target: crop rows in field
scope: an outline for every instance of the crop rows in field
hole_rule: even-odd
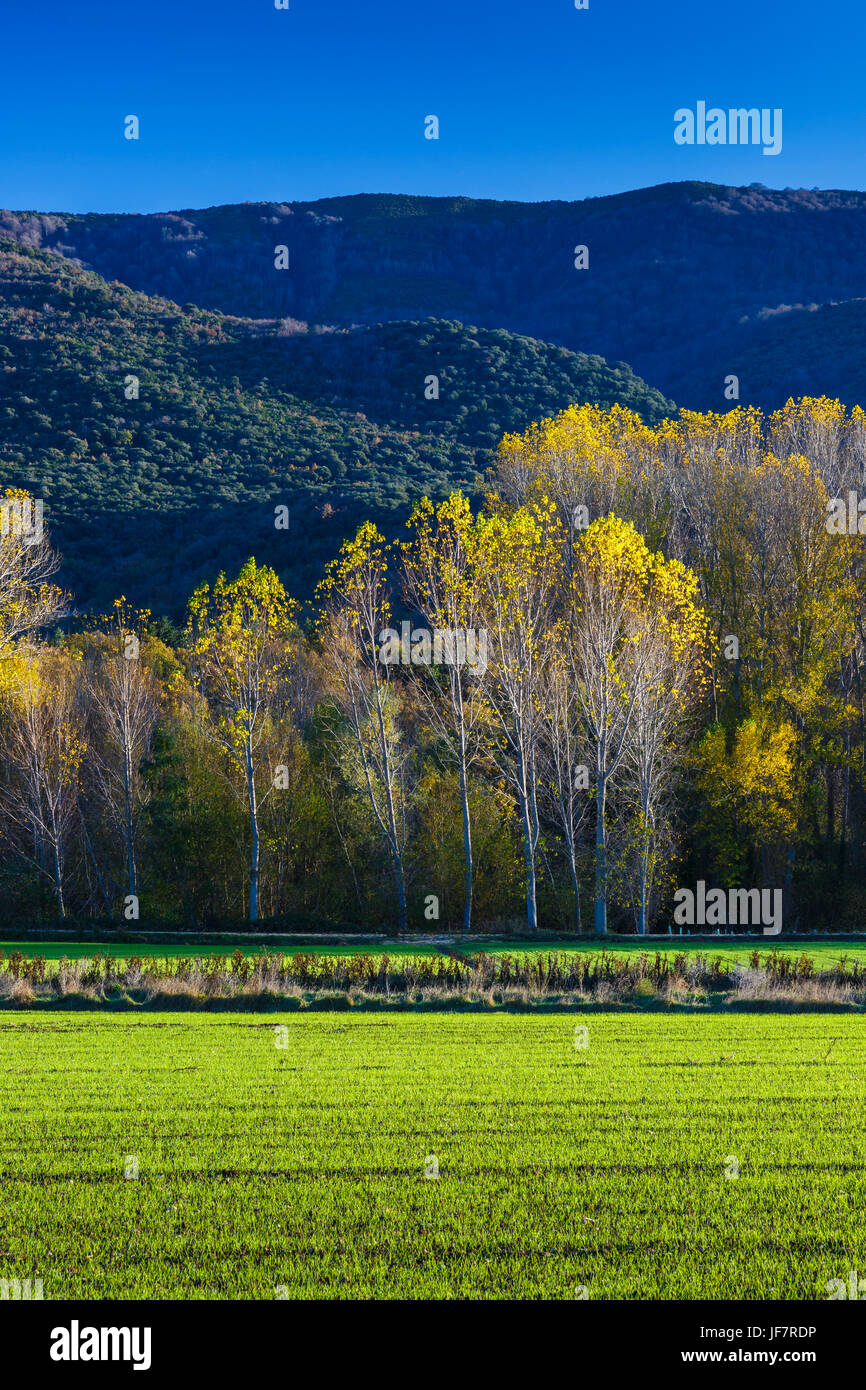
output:
[[[291,1297],[824,1298],[827,1281],[866,1267],[865,1024],[857,1017],[808,1015],[731,1017],[438,1015],[143,1016],[57,1013],[0,1018],[0,1277],[42,1277],[45,1297]]]

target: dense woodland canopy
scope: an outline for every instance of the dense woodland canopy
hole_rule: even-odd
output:
[[[237,319],[133,292],[61,257],[0,239],[0,486],[24,486],[43,499],[63,561],[62,579],[82,609],[105,608],[120,591],[136,604],[181,621],[190,590],[220,569],[237,570],[251,552],[272,565],[295,597],[310,600],[330,556],[366,517],[395,535],[413,502],[425,494],[442,498],[455,486],[476,495],[502,434],[578,401],[625,404],[655,422],[674,407],[624,366],[507,333],[438,320],[307,335],[297,323]],[[289,507],[289,531],[274,529],[277,505]],[[438,377],[438,398],[424,386]]]
[[[832,394],[852,404],[866,400],[862,337],[814,339],[813,306],[861,305],[866,283],[866,193],[859,191],[725,186],[703,182],[680,182],[579,201],[525,202],[380,194],[324,199],[312,203],[262,202],[141,215],[0,212],[0,233],[79,260],[109,281],[116,279],[146,293],[250,318],[288,317],[310,324],[349,325],[436,318],[501,329],[623,362],[678,404],[697,409],[725,409],[724,382],[730,372],[740,376],[740,401],[775,410],[790,396]],[[274,272],[274,247],[282,243],[291,253],[291,271]],[[576,245],[588,247],[588,269],[574,269]],[[767,315],[773,318],[771,371],[765,352]]]
[[[251,918],[286,925],[352,922],[354,926],[666,930],[676,885],[783,889],[786,928],[862,928],[866,863],[865,536],[828,525],[828,501],[863,489],[866,415],[826,399],[802,399],[765,418],[754,409],[646,423],[624,407],[575,406],[501,442],[488,493],[474,506],[463,492],[417,501],[396,545],[367,520],[332,558],[309,625],[271,566],[252,558],[191,593],[182,631],[118,599],[108,616],[65,625],[49,538],[31,546],[11,531],[0,542],[1,894],[20,922],[70,916],[204,927]],[[426,629],[485,633],[483,663],[427,662],[423,634],[415,639],[419,663],[382,662],[382,632]]]

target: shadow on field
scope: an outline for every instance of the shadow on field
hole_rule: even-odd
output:
[[[70,993],[52,998],[34,998],[30,1000],[0,999],[0,1013],[30,1013],[49,1014],[59,1012],[104,1013],[317,1013],[322,1012],[452,1014],[636,1014],[698,1015],[741,1014],[866,1014],[866,1005],[848,1001],[732,998],[720,992],[701,1002],[670,1002],[656,998],[633,1000],[544,999],[508,1000],[440,998],[415,1001],[397,997],[352,997],[346,994],[300,996],[278,996],[270,993],[244,994],[225,998],[169,993],[137,998],[133,992],[101,998]]]

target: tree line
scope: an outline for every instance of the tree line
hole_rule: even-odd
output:
[[[365,521],[331,563],[311,609],[302,609],[271,568],[251,558],[233,575],[195,589],[182,631],[119,600],[106,617],[69,619],[71,600],[53,582],[58,561],[49,541],[6,528],[0,539],[0,878],[8,922],[69,918],[198,926],[247,922],[346,924],[369,929],[667,930],[677,885],[783,889],[786,927],[858,926],[863,887],[864,771],[864,543],[858,509],[866,446],[865,414],[831,401],[802,399],[767,417],[753,409],[680,417],[651,427],[626,408],[575,407],[502,440],[481,508],[456,491],[443,501],[419,500],[396,543]],[[854,525],[832,525],[843,500]]]

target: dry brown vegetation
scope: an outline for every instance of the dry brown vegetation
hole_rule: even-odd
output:
[[[229,1004],[244,1008],[332,1008],[361,1006],[518,1008],[525,1007],[693,1007],[866,1008],[866,967],[843,958],[831,969],[819,971],[806,953],[796,958],[772,952],[762,960],[755,950],[748,965],[726,963],[720,955],[645,953],[620,959],[607,953],[455,956],[324,956],[305,953],[244,956],[239,949],[231,956],[137,957],[121,960],[98,954],[77,960],[61,959],[53,969],[42,956],[25,957],[20,951],[0,955],[0,1005],[19,1006],[65,1001],[96,1005],[206,1008]]]

